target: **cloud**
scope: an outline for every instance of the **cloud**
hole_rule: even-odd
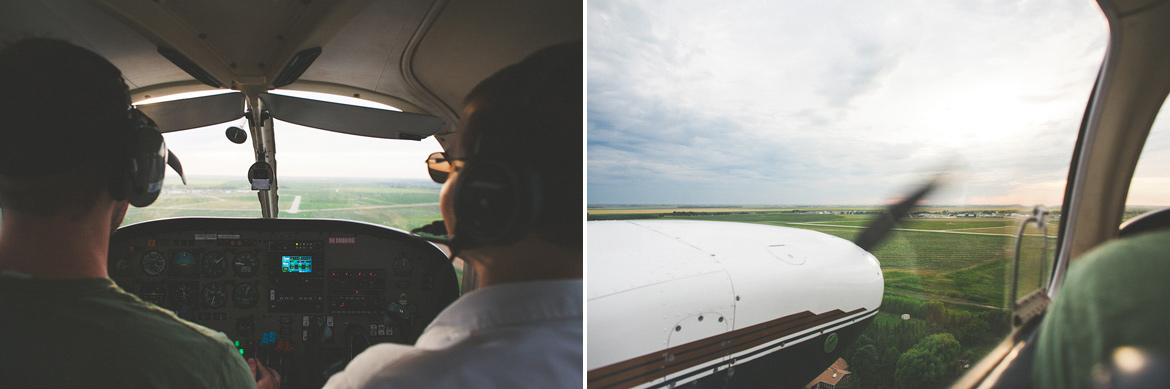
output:
[[[588,12],[588,200],[590,204],[856,204],[879,203],[951,160],[960,159],[969,172],[947,200],[960,203],[986,199],[1013,202],[1060,202],[1062,190],[1047,192],[1023,188],[1051,188],[1053,182],[1063,182],[1082,111],[1104,51],[1106,27],[1099,13],[1083,2],[982,4],[921,2],[733,2],[713,8],[700,2],[590,1]]]

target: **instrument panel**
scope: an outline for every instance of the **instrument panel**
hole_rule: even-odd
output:
[[[121,228],[112,236],[109,255],[109,275],[120,287],[146,301],[172,311],[180,317],[226,334],[235,344],[243,358],[257,358],[282,374],[284,387],[321,387],[329,376],[370,345],[387,342],[412,345],[432,319],[459,296],[456,273],[448,257],[436,246],[402,231],[366,223],[336,220],[177,218],[145,222]]]

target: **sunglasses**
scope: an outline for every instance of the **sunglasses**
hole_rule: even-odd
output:
[[[428,156],[426,160],[429,176],[437,183],[444,183],[448,178],[451,172],[461,170],[464,160],[459,158],[455,159],[449,158],[445,152],[434,152]]]

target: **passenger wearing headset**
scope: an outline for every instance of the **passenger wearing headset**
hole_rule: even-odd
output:
[[[51,39],[24,39],[0,49],[0,316],[0,387],[206,387],[210,388],[279,387],[279,375],[255,361],[244,361],[225,335],[181,319],[122,290],[107,276],[107,254],[110,234],[120,225],[130,204],[144,208],[158,198],[167,162],[182,174],[176,158],[168,151],[154,122],[132,107],[120,70],[99,55],[65,42]]]
[[[329,380],[325,388],[390,387],[580,387],[583,381],[583,239],[582,44],[578,42],[546,48],[480,82],[466,98],[457,140],[449,145],[446,152],[427,159],[434,179],[444,183],[440,204],[454,254],[473,265],[479,278],[479,289],[463,296],[438,315],[413,346],[382,344],[370,347]]]

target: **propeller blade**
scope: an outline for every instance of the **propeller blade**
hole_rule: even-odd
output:
[[[174,153],[168,149],[167,164],[179,174],[181,178],[184,185],[187,185],[187,181],[183,172],[180,161]]]
[[[908,197],[889,207],[869,224],[854,240],[855,244],[866,251],[870,251],[883,241],[896,225],[918,202],[924,198],[937,187],[942,176],[941,174],[928,182]]]
[[[244,115],[244,94],[239,92],[139,105],[135,107],[154,121],[158,126],[160,132],[164,133],[214,125],[238,119]]]

